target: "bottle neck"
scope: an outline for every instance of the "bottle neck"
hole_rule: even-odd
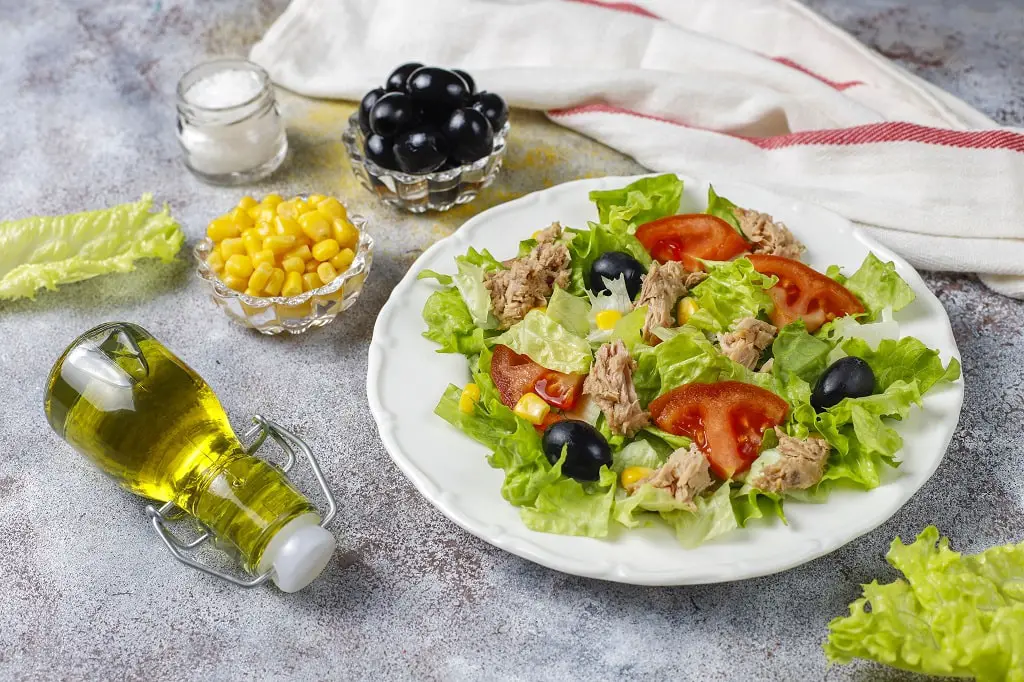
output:
[[[240,452],[223,458],[218,465],[204,476],[202,483],[175,500],[176,504],[204,524],[213,534],[220,544],[236,551],[241,557],[247,571],[255,574],[265,549],[273,537],[292,520],[304,514],[316,514],[316,509],[309,500],[292,486],[279,469],[256,457]]]

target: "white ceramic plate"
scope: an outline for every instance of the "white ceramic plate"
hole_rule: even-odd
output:
[[[458,232],[434,245],[421,256],[393,292],[377,320],[369,351],[367,387],[369,402],[383,442],[397,465],[429,501],[465,530],[498,547],[548,567],[576,575],[636,584],[669,585],[722,582],[765,575],[791,568],[832,551],[880,525],[912,497],[934,472],[945,452],[958,421],[963,395],[962,382],[937,388],[927,396],[924,409],[915,409],[907,420],[895,426],[906,440],[900,468],[886,472],[882,486],[868,492],[838,491],[824,505],[786,503],[788,526],[778,522],[753,524],[689,551],[678,545],[667,526],[617,531],[607,539],[559,536],[530,531],[521,523],[517,510],[499,495],[504,473],[489,467],[485,460],[488,451],[432,413],[447,384],[463,385],[469,377],[466,360],[460,355],[437,354],[435,345],[422,337],[421,309],[436,285],[415,278],[425,268],[454,273],[454,259],[470,246],[489,249],[498,259],[514,256],[519,241],[554,221],[581,229],[597,215],[587,196],[590,190],[621,187],[637,178],[599,178],[563,184],[490,209],[468,221]],[[782,198],[755,187],[722,182],[715,189],[741,206],[757,209],[785,222],[808,248],[805,261],[820,271],[835,263],[852,273],[870,251],[897,264],[898,272],[917,292],[917,300],[897,315],[902,334],[914,336],[941,352],[944,360],[959,355],[945,310],[910,265],[839,216],[818,207]],[[681,212],[699,212],[705,208],[708,183],[686,177]]]

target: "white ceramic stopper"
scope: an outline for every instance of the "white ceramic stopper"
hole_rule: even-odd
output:
[[[272,580],[283,591],[289,593],[295,592],[305,587],[318,577],[329,561],[336,547],[336,540],[330,532],[319,526],[319,518],[314,514],[305,514],[294,519],[283,527],[270,541],[262,556],[258,569],[261,574],[272,569]]]

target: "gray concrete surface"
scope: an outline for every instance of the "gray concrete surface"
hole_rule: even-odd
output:
[[[341,194],[372,218],[380,245],[373,275],[361,302],[334,325],[300,338],[265,338],[231,326],[205,298],[186,255],[173,265],[143,264],[136,273],[98,278],[26,301],[0,305],[0,679],[641,679],[900,680],[912,677],[865,663],[827,670],[820,648],[829,619],[842,613],[862,582],[893,577],[882,557],[891,539],[934,523],[965,551],[1024,538],[1023,303],[994,296],[970,276],[926,275],[949,312],[963,356],[968,395],[961,424],[938,474],[904,509],[882,527],[825,558],[773,577],[715,586],[655,589],[606,584],[551,572],[469,537],[420,498],[392,464],[378,440],[365,400],[365,355],[373,318],[416,254],[481,208],[566,179],[639,170],[633,162],[526,113],[516,116],[508,170],[479,203],[444,216],[412,217],[373,205],[351,180],[337,136],[350,107],[284,97],[294,151],[288,168],[251,193],[312,191]],[[287,596],[272,588],[243,592],[174,563],[146,526],[141,502],[120,491],[51,434],[42,414],[42,383],[52,362],[75,334],[110,318],[136,321],[153,332],[210,380],[237,425],[257,411],[294,426],[319,453],[341,503],[339,552],[321,579],[305,592]],[[82,210],[134,199],[147,190],[168,201],[194,241],[208,219],[244,193],[201,185],[181,167],[173,134],[173,89],[178,75],[206,55],[241,54],[283,8],[284,1],[190,0],[125,3],[0,0],[0,218]],[[1024,0],[811,0],[810,4],[875,48],[960,95],[1006,124],[1024,125]]]

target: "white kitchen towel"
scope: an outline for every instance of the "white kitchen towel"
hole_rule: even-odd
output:
[[[307,96],[356,100],[381,83],[393,67],[408,60],[467,69],[481,88],[499,93],[515,106],[544,110],[552,120],[624,152],[652,170],[681,172],[710,179],[741,180],[824,206],[856,222],[919,268],[979,273],[986,284],[1004,294],[1024,299],[1024,130],[1002,127],[961,101],[892,64],[793,0],[399,0],[295,0],[250,54],[278,84]]]

